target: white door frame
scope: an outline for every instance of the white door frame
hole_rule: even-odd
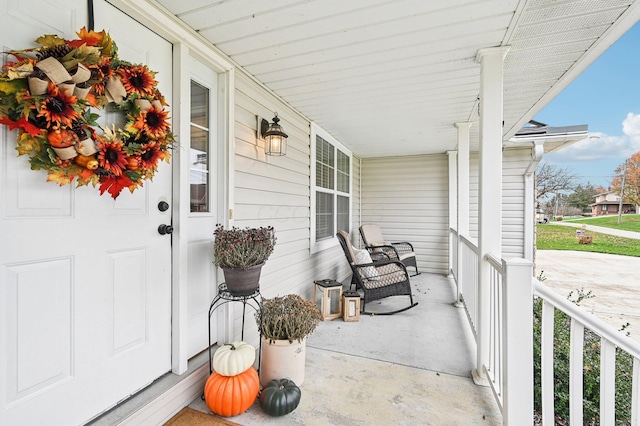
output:
[[[218,122],[218,145],[221,149],[216,166],[218,175],[217,202],[218,209],[217,214],[218,222],[230,227],[234,222],[228,213],[233,203],[235,139],[234,134],[234,93],[235,89],[234,78],[235,66],[211,46],[203,41],[195,32],[171,15],[145,1],[133,0],[106,0],[110,3],[146,26],[169,41],[173,43],[173,61],[174,65],[173,82],[173,97],[175,106],[171,112],[177,143],[173,153],[173,196],[172,207],[174,232],[172,244],[172,373],[181,374],[187,370],[187,281],[188,277],[187,240],[187,218],[190,209],[188,147],[188,143],[181,144],[181,135],[185,135],[188,142],[190,109],[189,89],[190,77],[186,64],[190,55],[220,74],[219,89]],[[232,330],[231,312],[226,308],[218,319],[218,335],[221,339],[228,340]]]

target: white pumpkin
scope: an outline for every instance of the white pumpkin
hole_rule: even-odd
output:
[[[219,374],[225,376],[234,376],[244,372],[255,363],[255,348],[251,345],[242,341],[236,341],[231,343],[225,344],[216,350],[213,357],[213,369]]]

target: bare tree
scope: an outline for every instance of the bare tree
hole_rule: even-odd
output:
[[[576,176],[574,172],[568,168],[564,168],[546,163],[541,163],[536,172],[536,199],[539,203],[541,199],[547,198],[551,194],[559,194],[573,191],[576,186]]]

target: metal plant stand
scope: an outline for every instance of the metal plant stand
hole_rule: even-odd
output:
[[[259,288],[253,293],[248,295],[235,295],[229,292],[225,283],[221,283],[218,287],[218,293],[211,302],[208,314],[208,336],[209,342],[208,349],[210,374],[213,372],[212,361],[213,356],[211,346],[212,346],[211,337],[211,318],[214,311],[219,307],[231,302],[240,302],[243,304],[242,317],[242,324],[241,339],[244,340],[244,331],[246,306],[248,305],[253,308],[256,312],[261,314],[262,309],[261,296]],[[261,347],[262,339],[260,339],[258,354],[258,372],[260,368],[261,356]]]

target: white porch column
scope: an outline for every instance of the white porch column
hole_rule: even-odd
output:
[[[503,107],[503,62],[509,47],[479,49],[475,60],[481,64],[479,113],[480,117],[479,176],[479,226],[478,243],[479,249],[478,264],[478,287],[477,364],[473,374],[477,382],[482,382],[486,377],[484,366],[489,363],[490,329],[489,307],[490,301],[490,267],[485,258],[489,252],[501,257],[502,173]]]
[[[470,171],[469,135],[472,122],[456,122],[458,142],[457,146],[458,154],[457,158],[458,162],[457,169],[457,229],[459,238],[462,235],[469,237],[469,216],[470,204],[469,200],[470,194]],[[459,242],[457,246],[457,256],[458,262],[456,274],[458,280],[456,300],[456,306],[462,306],[460,287],[464,279],[464,269],[461,262],[463,254],[463,245]]]
[[[457,192],[457,151],[447,151],[448,159],[448,175],[449,211],[449,227],[452,228],[458,229],[457,222],[457,199],[458,201]],[[450,243],[449,252],[449,266],[448,273],[451,274],[456,266],[453,261],[454,258],[453,253],[454,249],[457,253],[457,243],[455,247],[451,243],[451,234],[449,231],[449,239]]]
[[[532,282],[533,266],[531,261],[524,259],[510,259],[502,262],[504,274],[503,279],[504,286],[503,299],[504,312],[503,353],[504,370],[503,377],[504,384],[503,393],[503,420],[505,425],[533,425],[534,400],[533,363],[533,291]]]

